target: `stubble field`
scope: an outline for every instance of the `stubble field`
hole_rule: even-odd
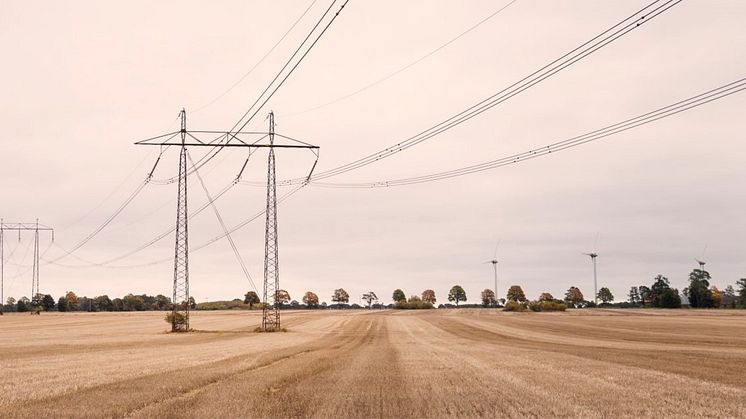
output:
[[[556,313],[505,313],[491,310],[353,311],[326,310],[282,312],[287,333],[260,334],[252,332],[259,322],[259,312],[195,312],[191,322],[197,333],[168,335],[163,313],[47,313],[37,316],[18,314],[0,316],[0,411],[4,417],[317,417],[570,416],[617,417],[628,416],[701,416],[746,417],[746,314],[736,311],[597,310]]]

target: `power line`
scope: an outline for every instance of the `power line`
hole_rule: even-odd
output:
[[[224,232],[196,246],[190,248],[190,253],[194,253],[211,245],[226,237],[227,234],[231,234],[241,229],[264,215],[267,209],[262,209],[248,218],[235,225]],[[83,265],[67,265],[55,263],[55,265],[65,268],[76,269],[85,269],[97,267],[116,269],[131,269],[158,265],[173,261],[173,257],[168,257],[144,263],[128,265],[95,264]],[[295,185],[295,187],[283,195],[277,200],[278,205],[282,203],[298,192],[308,184]],[[44,260],[49,263],[50,261]]]
[[[158,165],[163,154],[168,147],[165,149],[161,149],[160,153],[156,161],[151,170],[144,180],[138,186],[113,213],[106,220],[69,250],[65,250],[66,253],[57,258],[46,262],[49,263],[53,263],[62,259],[68,256],[85,245],[97,235],[113,221],[118,216],[125,210],[128,206],[140,193],[151,180],[154,172]]]
[[[313,180],[319,180],[345,173],[376,162],[405,150],[436,136],[484,112],[543,81],[600,49],[656,17],[683,0],[656,0],[648,5],[555,60],[518,81],[470,107],[433,126],[394,145],[374,154],[317,174]],[[285,184],[302,183],[303,179],[297,178],[281,182]]]
[[[469,33],[502,12],[518,0],[512,0],[489,15],[456,36],[432,50],[411,62],[385,76],[378,79],[358,89],[340,97],[305,110],[282,116],[285,118],[301,115],[310,112],[332,105],[361,93],[375,86],[388,80],[427,59]]]
[[[256,115],[271,98],[303,60],[324,34],[350,0],[345,1],[336,13],[306,50],[300,57],[298,61],[294,64],[290,70],[269,95],[256,109],[252,115],[236,130],[241,122],[261,100],[261,99],[278,79],[303,47],[325,18],[335,4],[337,0],[333,0],[322,16],[317,22],[309,33],[278,73],[247,111],[239,120],[229,132],[241,131]]]
[[[235,82],[227,89],[219,95],[207,103],[191,111],[192,114],[199,112],[205,109],[221,99],[240,84],[244,80],[260,65],[264,62],[267,57],[275,50],[305,16],[317,1],[318,0],[313,0],[309,5],[282,36],[265,54],[261,59],[257,62]]]
[[[337,0],[333,0],[327,9],[295,51],[257,99],[236,123],[227,133],[237,133],[243,130],[286,81],[317,43],[336,19],[350,0],[345,0],[338,10],[300,57],[280,81],[269,94],[263,102],[256,107],[266,93],[271,90],[273,85],[282,75],[285,70],[291,63],[327,16],[333,7]],[[216,147],[214,151],[207,153],[196,162],[196,166],[192,170],[201,168],[208,163],[219,154],[227,143],[232,139],[228,136],[224,145]],[[147,140],[170,136],[169,140],[179,134],[175,132],[152,138]],[[174,182],[177,178],[173,177],[166,180],[168,182]],[[241,123],[250,113],[251,115],[245,122]]]
[[[312,182],[312,185],[323,187],[342,188],[373,188],[399,186],[430,182],[466,175],[517,163],[575,147],[635,128],[709,103],[726,97],[746,89],[746,77],[666,106],[657,109],[581,135],[553,143],[543,147],[473,165],[447,171],[413,177],[373,182],[347,183],[332,183]]]
[[[243,259],[234,242],[214,202],[199,172],[195,170],[198,179],[219,222],[242,269],[244,274],[255,292],[259,292],[256,287]],[[194,167],[194,162],[188,152],[187,153],[188,158]]]

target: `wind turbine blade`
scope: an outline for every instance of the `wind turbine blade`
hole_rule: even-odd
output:
[[[499,239],[496,245],[494,250],[493,259],[496,259],[496,254],[499,246],[501,242],[501,239]]]

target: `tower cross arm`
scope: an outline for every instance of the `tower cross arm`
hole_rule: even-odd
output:
[[[173,146],[202,147],[220,147],[273,148],[310,149],[319,149],[320,147],[286,136],[268,132],[232,132],[210,131],[183,131],[189,139],[183,140],[174,133],[167,134],[135,142],[134,145]],[[292,143],[263,143],[262,141],[270,136],[270,134],[292,141]],[[208,135],[213,136],[211,140],[204,140],[199,137]]]

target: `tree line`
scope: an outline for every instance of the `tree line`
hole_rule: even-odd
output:
[[[8,297],[3,308],[7,312],[32,312],[49,311],[68,312],[85,311],[89,312],[140,311],[166,311],[174,309],[171,298],[161,295],[152,296],[147,294],[135,295],[130,293],[120,298],[111,299],[107,294],[90,298],[85,296],[79,297],[72,290],[55,300],[51,294],[37,294],[32,300],[25,296],[17,300],[12,297]],[[194,299],[190,297],[189,302],[190,308],[197,308]]]
[[[746,278],[741,279],[734,285],[729,285],[722,291],[710,284],[711,278],[707,270],[695,269],[689,274],[689,285],[681,291],[671,287],[668,278],[660,274],[654,277],[650,285],[631,286],[626,301],[614,303],[614,296],[607,287],[600,288],[596,297],[602,307],[643,307],[682,308],[682,296],[686,298],[688,306],[695,308],[746,308]],[[33,299],[8,297],[1,312],[82,311],[98,312],[105,311],[169,311],[173,309],[172,299],[160,294],[155,296],[128,294],[120,298],[112,299],[106,295],[89,298],[84,296],[79,297],[71,290],[56,300],[49,294],[37,294]],[[568,308],[596,307],[595,301],[586,299],[579,287],[573,286],[566,291],[562,299],[558,299],[548,292],[541,293],[536,300],[528,300],[520,285],[511,285],[506,292],[506,298],[497,299],[494,290],[484,289],[480,295],[481,304],[461,304],[467,301],[466,293],[462,285],[453,285],[447,295],[447,303],[438,305],[437,308],[480,307],[502,308],[507,311],[563,311]],[[349,304],[350,294],[342,288],[337,288],[331,296],[332,304],[321,302],[317,294],[307,290],[299,301],[293,300],[288,292],[282,289],[275,291],[275,303],[281,309],[358,308],[428,309],[434,308],[437,301],[435,290],[429,289],[409,296],[400,288],[395,289],[392,294],[393,304],[383,304],[372,290],[361,295],[365,305]],[[245,308],[262,308],[261,299],[255,291],[248,291],[242,299],[197,304],[191,296],[188,303],[191,309],[214,310]]]

